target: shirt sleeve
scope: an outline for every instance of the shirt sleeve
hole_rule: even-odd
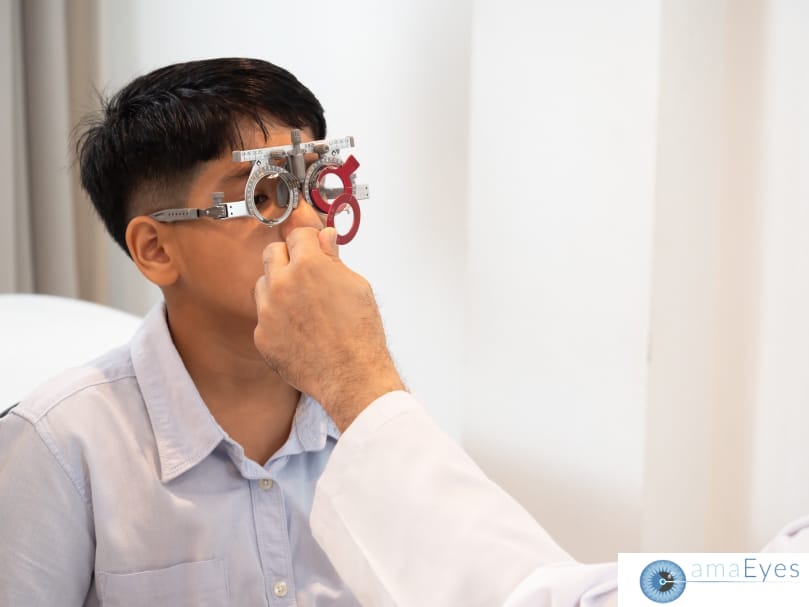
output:
[[[440,430],[420,404],[405,392],[393,392],[378,399],[356,419],[341,437],[318,484],[311,516],[313,534],[362,605],[411,607],[452,606],[562,607],[607,605],[616,598],[617,565],[582,565],[571,559],[515,500],[489,479],[456,443]]]
[[[0,421],[0,539],[0,605],[24,605],[32,607],[57,605],[69,607],[83,605],[92,579],[94,547],[90,509],[54,453],[29,421],[12,412]]]

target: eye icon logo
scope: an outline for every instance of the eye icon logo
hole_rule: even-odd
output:
[[[659,560],[651,563],[645,567],[640,576],[640,587],[644,595],[653,602],[660,603],[669,603],[680,597],[685,590],[686,578],[682,568],[674,562],[666,560]]]

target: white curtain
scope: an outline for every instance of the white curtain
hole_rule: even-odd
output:
[[[154,291],[125,264],[125,255],[110,244],[101,224],[80,187],[74,152],[76,128],[81,119],[99,108],[99,94],[105,92],[100,75],[103,59],[99,46],[100,8],[96,0],[3,0],[3,42],[6,46],[2,59],[0,110],[4,122],[0,174],[10,193],[0,199],[0,210],[6,219],[1,226],[3,254],[0,263],[0,292],[36,292],[80,298],[142,313],[156,297]],[[118,284],[117,279],[123,275],[136,290],[136,294]]]
[[[4,104],[3,112],[11,127],[5,140],[11,144],[3,168],[14,195],[3,198],[4,215],[15,220],[4,226],[10,255],[5,264],[2,278],[4,290],[28,290],[72,296],[78,295],[77,280],[73,192],[67,145],[70,128],[67,33],[64,2],[20,2],[8,0],[4,4],[7,18],[3,21],[10,47],[3,60],[8,63],[3,88],[10,91],[10,103]]]
[[[0,176],[8,191],[0,200],[0,289],[72,294],[141,314],[158,295],[101,232],[69,169],[69,129],[94,103],[93,88],[111,92],[139,74],[174,61],[213,56],[259,56],[289,67],[321,97],[334,134],[355,134],[363,179],[372,186],[359,236],[343,257],[375,284],[394,352],[408,383],[489,473],[520,499],[565,547],[582,560],[607,560],[620,550],[755,550],[791,518],[809,512],[808,458],[809,394],[809,202],[809,5],[799,0],[628,0],[413,2],[354,0],[313,7],[301,3],[116,1],[3,1]],[[327,54],[308,32],[330,41]]]
[[[0,43],[3,47],[0,57],[0,131],[0,181],[5,187],[5,194],[0,199],[0,292],[27,291],[33,290],[33,271],[27,167],[28,159],[26,140],[24,88],[22,57],[22,45],[20,3],[15,0],[4,0],[0,6],[2,13],[0,17]]]

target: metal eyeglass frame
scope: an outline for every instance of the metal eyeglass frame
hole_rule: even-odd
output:
[[[232,152],[232,161],[237,162],[251,161],[253,165],[245,186],[244,200],[224,202],[224,192],[212,193],[213,205],[207,208],[178,208],[161,210],[148,215],[156,220],[167,223],[205,218],[226,219],[249,216],[272,228],[284,222],[298,206],[300,191],[307,202],[327,216],[327,226],[333,226],[335,214],[348,206],[353,212],[351,229],[345,234],[338,235],[337,244],[345,244],[355,237],[360,221],[360,210],[358,202],[369,198],[368,185],[356,185],[354,173],[360,164],[351,154],[344,162],[339,154],[340,150],[354,146],[354,139],[350,136],[336,139],[301,142],[301,130],[291,129],[291,145],[236,151]],[[287,188],[288,196],[284,212],[277,218],[265,218],[255,205],[255,188],[262,178],[274,175]],[[329,174],[336,175],[342,182],[342,188],[325,188],[321,182]],[[305,162],[305,154],[317,153],[318,159],[307,168]],[[275,164],[282,159],[284,164]]]

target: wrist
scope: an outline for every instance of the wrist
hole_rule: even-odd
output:
[[[322,404],[341,432],[345,431],[351,424],[369,405],[382,396],[394,391],[407,390],[394,368],[384,373],[372,374],[360,379],[359,378],[340,387],[329,395]]]

